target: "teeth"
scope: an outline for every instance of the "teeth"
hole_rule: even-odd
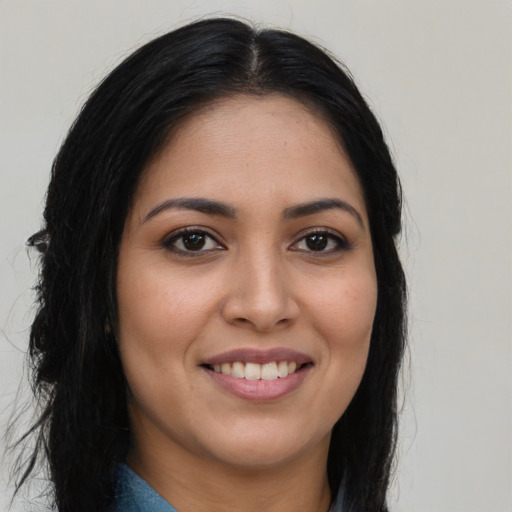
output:
[[[231,374],[233,377],[240,378],[244,378],[245,376],[245,369],[243,363],[239,362],[235,362],[232,366]]]
[[[268,363],[261,366],[261,379],[266,380],[274,380],[278,378],[277,364],[274,362],[270,362],[272,363]]]
[[[261,365],[254,363],[246,363],[245,368],[245,378],[248,380],[257,380],[261,378]]]
[[[274,380],[278,378],[284,378],[293,373],[297,370],[298,366],[296,362],[291,362],[282,361],[278,362],[271,362],[263,364],[251,363],[249,362],[245,364],[241,362],[217,364],[213,365],[214,372],[221,373],[237,378],[244,378],[248,380]]]
[[[283,378],[287,376],[288,374],[288,363],[285,361],[280,361],[278,365],[278,377]]]

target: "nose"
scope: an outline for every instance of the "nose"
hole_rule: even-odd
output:
[[[263,252],[258,255],[252,255],[246,258],[241,258],[235,268],[231,268],[228,287],[228,292],[222,306],[222,315],[227,322],[233,325],[250,329],[259,332],[269,332],[287,327],[295,322],[299,314],[299,305],[293,292],[294,288],[285,264],[278,255],[273,255],[268,252]]]

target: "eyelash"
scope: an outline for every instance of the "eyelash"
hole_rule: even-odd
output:
[[[180,255],[188,257],[195,257],[203,255],[208,252],[218,249],[225,250],[225,247],[216,240],[217,239],[207,231],[201,228],[197,228],[189,227],[190,228],[185,228],[173,233],[162,241],[162,245],[165,249]],[[203,250],[202,247],[198,250],[189,250],[185,248],[180,248],[175,245],[179,240],[183,240],[187,235],[198,235],[202,236],[207,240],[213,241],[215,243],[216,247]]]
[[[225,250],[226,248],[218,242],[216,238],[207,231],[201,228],[196,228],[191,227],[182,229],[177,232],[171,234],[162,241],[162,245],[165,249],[185,257],[198,257],[215,250]],[[346,251],[351,249],[351,244],[343,237],[327,229],[315,229],[305,233],[295,242],[291,246],[293,251],[307,253],[312,256],[319,257],[330,255],[342,251]],[[204,238],[206,245],[209,241],[214,243],[215,247],[203,249],[204,245],[197,250],[177,247],[176,243],[181,240],[183,245],[183,239],[188,235],[198,235]],[[325,250],[315,250],[310,248],[300,248],[296,247],[302,242],[307,243],[307,238],[316,236],[325,238],[327,246],[334,242],[335,246]]]
[[[300,242],[304,242],[307,244],[306,240],[310,237],[318,236],[319,237],[326,237],[327,243],[334,242],[335,246],[327,250],[322,250],[316,251],[312,249],[303,249],[295,248],[293,250],[307,253],[315,257],[327,256],[342,251],[346,251],[351,249],[351,244],[341,235],[328,229],[315,229],[302,234],[302,236],[292,245],[297,246]]]

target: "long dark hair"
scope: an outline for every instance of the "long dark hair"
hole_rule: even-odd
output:
[[[33,389],[43,411],[27,435],[36,437],[36,448],[21,470],[18,487],[28,478],[39,458],[47,459],[55,507],[61,512],[106,511],[113,498],[116,467],[125,458],[130,441],[125,382],[115,337],[117,317],[115,278],[119,243],[125,218],[142,170],[182,119],[207,103],[228,95],[281,93],[319,108],[338,135],[355,168],[364,191],[370,223],[378,284],[378,301],[366,371],[353,401],[333,429],[327,468],[333,498],[342,482],[344,511],[386,511],[386,495],[395,449],[397,422],[397,379],[404,348],[405,328],[405,279],[396,249],[396,239],[401,227],[401,194],[398,178],[381,130],[375,118],[345,69],[324,51],[296,35],[281,30],[259,30],[235,19],[212,19],[195,22],[156,39],[139,49],[111,72],[90,97],[71,128],[53,164],[42,229],[28,241],[42,252],[38,285],[38,308],[30,333],[30,359]]]

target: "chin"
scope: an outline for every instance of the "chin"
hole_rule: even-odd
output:
[[[330,430],[326,433],[317,433],[308,437],[304,436],[304,429],[298,429],[294,431],[282,427],[276,431],[264,425],[258,429],[248,429],[244,432],[235,432],[231,431],[229,435],[215,444],[215,448],[212,454],[219,461],[230,467],[234,467],[241,471],[252,471],[269,470],[297,461],[314,451],[319,451],[327,453],[330,439]],[[322,444],[325,450],[317,450]]]

